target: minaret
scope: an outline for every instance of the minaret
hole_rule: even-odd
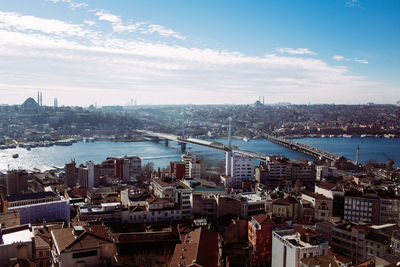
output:
[[[40,106],[42,106],[42,92],[40,92]]]
[[[357,146],[356,161],[356,165],[359,165],[359,143]]]
[[[39,92],[38,90],[37,97],[37,104],[40,105],[40,101]]]

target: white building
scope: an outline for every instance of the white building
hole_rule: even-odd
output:
[[[226,152],[226,171],[225,176],[221,177],[222,182],[224,183],[225,187],[240,188],[243,181],[254,181],[254,159],[250,157],[229,152]]]
[[[320,178],[331,177],[337,177],[338,175],[337,169],[336,167],[332,167],[319,165],[320,166],[316,166],[316,180],[319,181],[322,179]]]
[[[199,160],[195,160],[197,161],[190,161],[189,164],[189,178],[200,179],[201,179],[201,164]]]
[[[300,234],[294,229],[287,230],[275,231],[274,230],[272,240],[272,261],[271,267],[300,267],[300,259],[308,257],[313,257],[317,255],[328,255],[329,246],[327,241],[323,240],[315,239],[310,243],[305,241],[300,238]]]
[[[23,224],[29,224],[27,223],[35,224],[39,221],[51,221],[62,220],[66,222],[70,222],[70,211],[69,200],[66,199],[52,192],[41,192],[35,193],[21,195],[11,196],[7,196],[6,199],[8,202],[8,211],[17,211],[20,216],[20,223]]]
[[[88,173],[88,179],[87,186],[89,190],[95,186],[95,164],[91,161],[89,161],[85,164],[87,165]]]
[[[33,240],[34,234],[32,228],[29,224],[1,229],[0,241],[1,239],[0,248],[0,258],[1,266],[10,266],[11,260],[17,258],[27,259],[32,259],[32,254]]]
[[[163,180],[159,178],[153,178],[151,183],[151,187],[153,192],[156,197],[161,198],[170,198],[174,200],[174,202],[180,205],[182,210],[182,218],[190,218],[192,214],[193,201],[192,194],[192,188],[182,182],[178,181],[174,182],[174,181]]]
[[[267,166],[269,177],[273,179],[284,177],[291,177],[291,173],[289,161],[287,158],[283,157],[267,157]]]
[[[173,201],[169,199],[161,198],[156,198],[154,199],[149,199],[144,206],[132,206],[122,212],[122,223],[139,223],[158,222],[167,221],[182,220],[182,212],[180,207]]]
[[[190,173],[190,162],[196,161],[196,156],[193,154],[182,154],[181,157],[181,161],[185,163],[185,178],[191,178]]]

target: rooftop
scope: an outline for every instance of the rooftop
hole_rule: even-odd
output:
[[[25,227],[25,229],[21,229],[17,228],[16,229],[15,231],[7,231],[9,232],[3,234],[2,237],[2,244],[6,245],[14,243],[23,242],[30,242],[34,236],[34,235],[31,228]],[[12,229],[7,229],[10,230]]]
[[[58,195],[53,192],[40,192],[36,193],[24,194],[10,196],[6,196],[6,200],[9,202],[13,202],[27,200],[39,199],[46,198],[51,198],[58,197]]]

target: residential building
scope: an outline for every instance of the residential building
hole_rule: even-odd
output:
[[[100,266],[107,266],[111,265],[114,254],[114,243],[104,227],[101,225],[92,225],[91,227],[77,226],[70,228],[57,229],[50,232],[52,240],[51,247],[51,252],[52,264],[62,267],[85,266],[91,267]]]
[[[98,187],[99,186],[100,170],[100,166],[99,164],[95,164],[91,161],[87,161],[86,165],[88,169],[88,188],[90,189],[94,187]]]
[[[362,192],[355,190],[346,191],[344,198],[344,219],[350,221],[356,222],[360,221],[375,224],[379,224],[380,216],[380,201],[376,193]]]
[[[192,192],[193,191],[191,187],[181,181],[174,181],[166,179],[157,178],[153,178],[151,182],[151,188],[155,196],[159,198],[170,198],[181,207],[182,211],[182,218],[190,218],[192,215],[192,209],[193,205]]]
[[[308,183],[314,184],[315,180],[315,175],[313,167],[308,162],[298,161],[290,161],[290,165],[289,167],[291,170],[291,178],[293,182],[297,181],[298,180],[302,182],[304,184],[310,184]]]
[[[273,215],[287,218],[291,218],[294,219],[299,217],[300,213],[300,206],[298,201],[292,197],[287,197],[289,198],[282,198],[276,199],[272,201],[272,213]]]
[[[94,168],[92,168],[86,167],[82,165],[77,168],[78,178],[78,184],[89,189],[94,187]]]
[[[0,241],[1,239],[0,248],[0,266],[10,266],[12,259],[21,259],[28,260],[33,258],[32,252],[33,250],[33,239],[34,235],[31,225],[20,225],[22,226],[8,227],[10,228],[1,229],[0,234]]]
[[[248,221],[248,242],[252,245],[253,251],[253,265],[261,266],[264,265],[268,265],[271,263],[272,243],[272,231],[286,226],[286,224],[276,218],[271,218],[271,216],[264,214],[252,216],[250,221]]]
[[[6,179],[7,195],[13,195],[22,193],[28,189],[27,179],[29,174],[25,171],[19,170],[12,170],[14,171],[9,171],[8,170]]]
[[[390,249],[391,247],[391,253],[396,256],[400,257],[400,232],[398,229],[397,231],[393,231],[391,238],[391,244]]]
[[[366,245],[366,235],[370,232],[370,228],[365,224],[359,224],[351,222],[344,223],[340,223],[333,227],[331,232],[332,238],[331,246],[334,251],[342,255],[347,258],[352,259],[355,263],[359,263],[367,260]]]
[[[95,205],[87,205],[79,206],[78,211],[77,217],[79,221],[83,221],[94,222],[98,221],[110,223],[120,223],[122,219],[122,207],[120,202],[110,202],[106,203],[102,203]]]
[[[304,258],[311,257],[318,255],[328,255],[329,246],[328,242],[319,237],[316,233],[308,234],[302,234],[294,229],[285,230],[273,231],[272,244],[272,256],[271,267],[296,267],[300,266],[300,260]]]
[[[319,165],[317,166],[316,167],[316,179],[317,181],[321,181],[324,178],[333,177],[337,177],[338,175],[337,169],[336,167],[332,167],[328,166]]]
[[[269,177],[273,179],[280,178],[284,178],[291,177],[291,172],[289,164],[289,159],[286,158],[281,156],[270,156],[272,157],[267,157],[267,166]]]
[[[141,158],[137,156],[126,156],[123,158],[129,162],[129,176],[131,180],[133,179],[137,180],[141,178]]]
[[[301,195],[302,200],[305,200],[309,202],[314,209],[313,219],[317,221],[318,221],[322,220],[327,221],[333,216],[333,200],[322,195],[307,191],[303,192],[302,193],[302,197]]]
[[[170,162],[169,170],[169,174],[172,179],[181,180],[182,180],[185,178],[186,172],[186,164],[183,162]]]
[[[193,178],[190,174],[190,162],[196,161],[196,155],[187,153],[188,154],[182,154],[181,157],[181,161],[185,163],[185,179],[192,178]]]
[[[201,162],[200,160],[196,160],[194,161],[190,161],[189,164],[189,177],[195,179],[201,179]]]
[[[249,181],[254,182],[254,159],[250,157],[230,152],[226,152],[226,171],[225,176],[221,176],[221,180],[225,187],[230,187],[236,189],[240,189],[242,185],[242,181]]]
[[[389,224],[394,223],[400,226],[400,197],[397,197],[392,191],[386,190],[377,192],[380,200],[380,221],[379,219],[380,224]]]
[[[139,206],[140,205],[128,207],[130,209],[122,211],[122,223],[142,223],[159,222],[163,222],[177,221],[182,219],[182,214],[181,207],[177,204],[171,199],[165,198],[160,198],[154,197],[147,200],[145,205]]]
[[[170,266],[186,266],[201,267],[216,266],[214,267],[222,266],[222,260],[221,239],[218,233],[209,230],[203,226],[185,235],[185,237],[181,244],[176,244],[175,248],[174,253],[170,262]]]
[[[367,234],[365,238],[366,242],[366,248],[367,256],[380,257],[385,257],[385,255],[389,253],[390,249],[391,241],[390,237],[382,233],[374,232],[376,231],[372,231]]]
[[[76,186],[76,165],[74,159],[72,162],[65,165],[65,169],[64,184],[67,186],[72,188],[72,187]]]

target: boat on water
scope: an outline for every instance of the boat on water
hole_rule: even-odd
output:
[[[55,145],[62,146],[70,146],[74,143],[70,140],[68,139],[64,140],[60,140],[55,142]]]
[[[12,157],[14,158],[18,158],[19,156],[19,154],[13,154]]]
[[[242,138],[242,139],[247,142],[249,141],[249,138],[245,137]]]

